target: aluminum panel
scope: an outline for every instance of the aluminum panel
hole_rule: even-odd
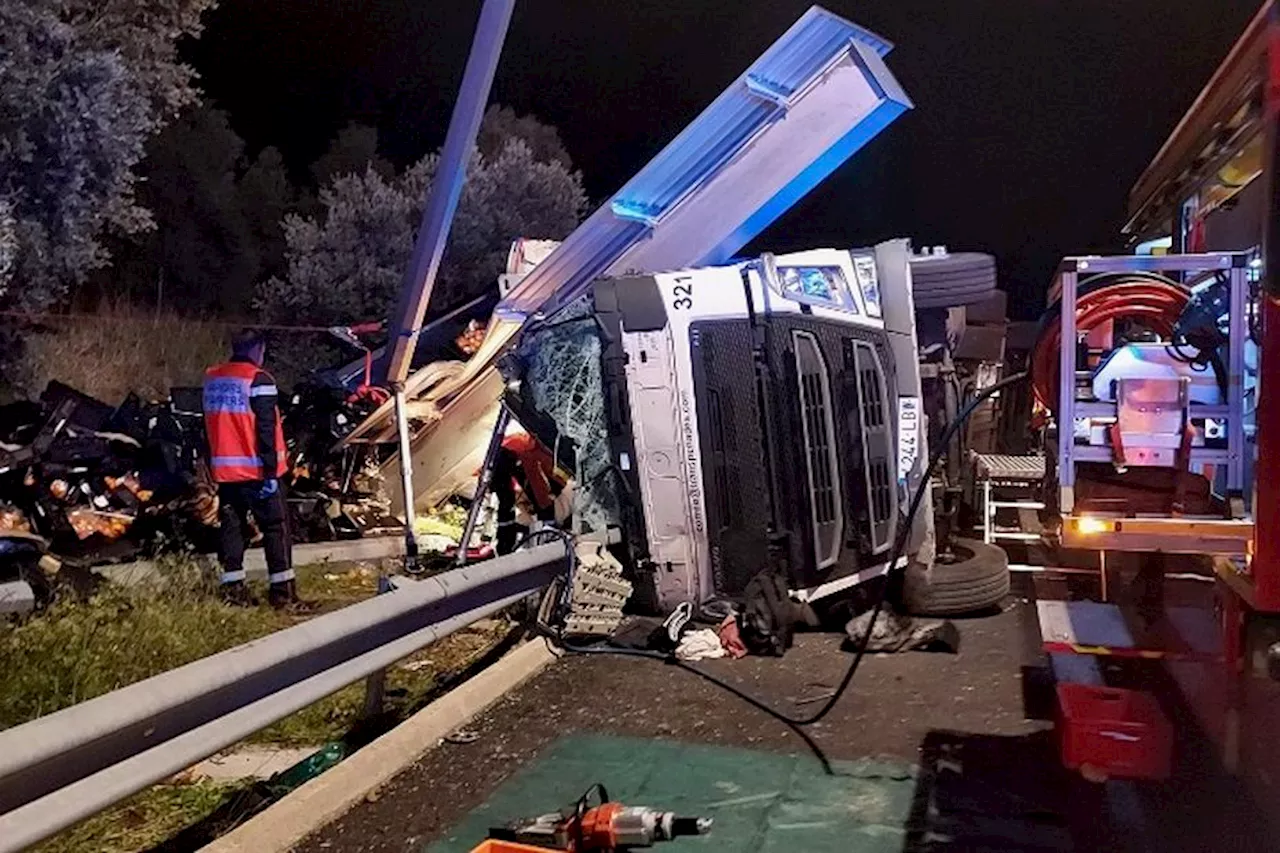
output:
[[[515,289],[502,306],[507,316],[526,315],[543,307],[555,293],[559,305],[577,296],[597,275],[659,271],[724,262],[912,104],[881,59],[893,46],[874,34],[815,5],[667,147],[598,210]]]

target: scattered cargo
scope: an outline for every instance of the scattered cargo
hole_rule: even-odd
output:
[[[200,388],[175,388],[167,400],[147,402],[132,394],[116,408],[58,382],[51,382],[38,401],[23,401],[0,407],[0,582],[5,592],[5,612],[27,609],[28,598],[38,603],[51,596],[51,579],[64,564],[79,569],[183,550],[207,553],[216,549],[217,491],[206,470]],[[340,450],[333,449],[378,404],[374,398],[347,393],[338,383],[317,379],[302,384],[283,407],[292,466],[289,499],[292,535],[296,542],[351,539],[401,529],[380,489],[375,448],[362,445]]]

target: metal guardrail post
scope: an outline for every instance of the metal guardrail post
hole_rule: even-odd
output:
[[[361,715],[361,719],[366,721],[375,719],[383,714],[384,710],[386,670],[381,668],[366,679],[366,689],[365,700]],[[394,591],[394,587],[385,569],[379,575],[377,589],[377,594],[381,595]]]

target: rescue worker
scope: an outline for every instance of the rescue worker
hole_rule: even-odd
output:
[[[280,480],[287,470],[287,453],[277,401],[278,391],[274,379],[262,367],[266,352],[266,340],[255,332],[245,332],[234,338],[232,360],[207,369],[203,387],[203,411],[209,447],[212,478],[218,485],[220,534],[221,592],[227,602],[247,606],[256,604],[245,584],[244,556],[249,536],[250,512],[262,535],[269,580],[269,603],[276,608],[310,609],[311,604],[298,600],[287,521],[287,507]]]
[[[571,501],[571,483],[562,471],[558,471],[551,453],[536,439],[523,431],[505,437],[494,462],[492,483],[498,500],[496,549],[499,554],[511,553],[524,537],[528,535],[533,521],[549,524],[565,522],[569,514]]]

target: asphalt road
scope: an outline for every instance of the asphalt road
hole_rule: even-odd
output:
[[[957,655],[914,652],[867,658],[850,691],[825,720],[806,729],[809,745],[791,728],[702,679],[658,662],[617,657],[565,657],[468,726],[479,736],[468,744],[444,744],[344,817],[304,842],[299,851],[419,851],[486,799],[498,785],[562,735],[575,732],[614,734],[741,747],[791,754],[817,750],[830,759],[889,758],[921,767],[916,798],[923,805],[911,828],[905,850],[1133,851],[1272,850],[1249,836],[1249,818],[1225,813],[1219,804],[1238,792],[1213,785],[1166,785],[1157,796],[1127,784],[1090,785],[1061,769],[1051,735],[1052,690],[1034,631],[1034,605],[1015,599],[1003,613],[959,622],[963,645]],[[704,666],[785,712],[802,715],[818,705],[795,703],[831,691],[850,660],[836,635],[801,635],[786,657],[710,662]]]

